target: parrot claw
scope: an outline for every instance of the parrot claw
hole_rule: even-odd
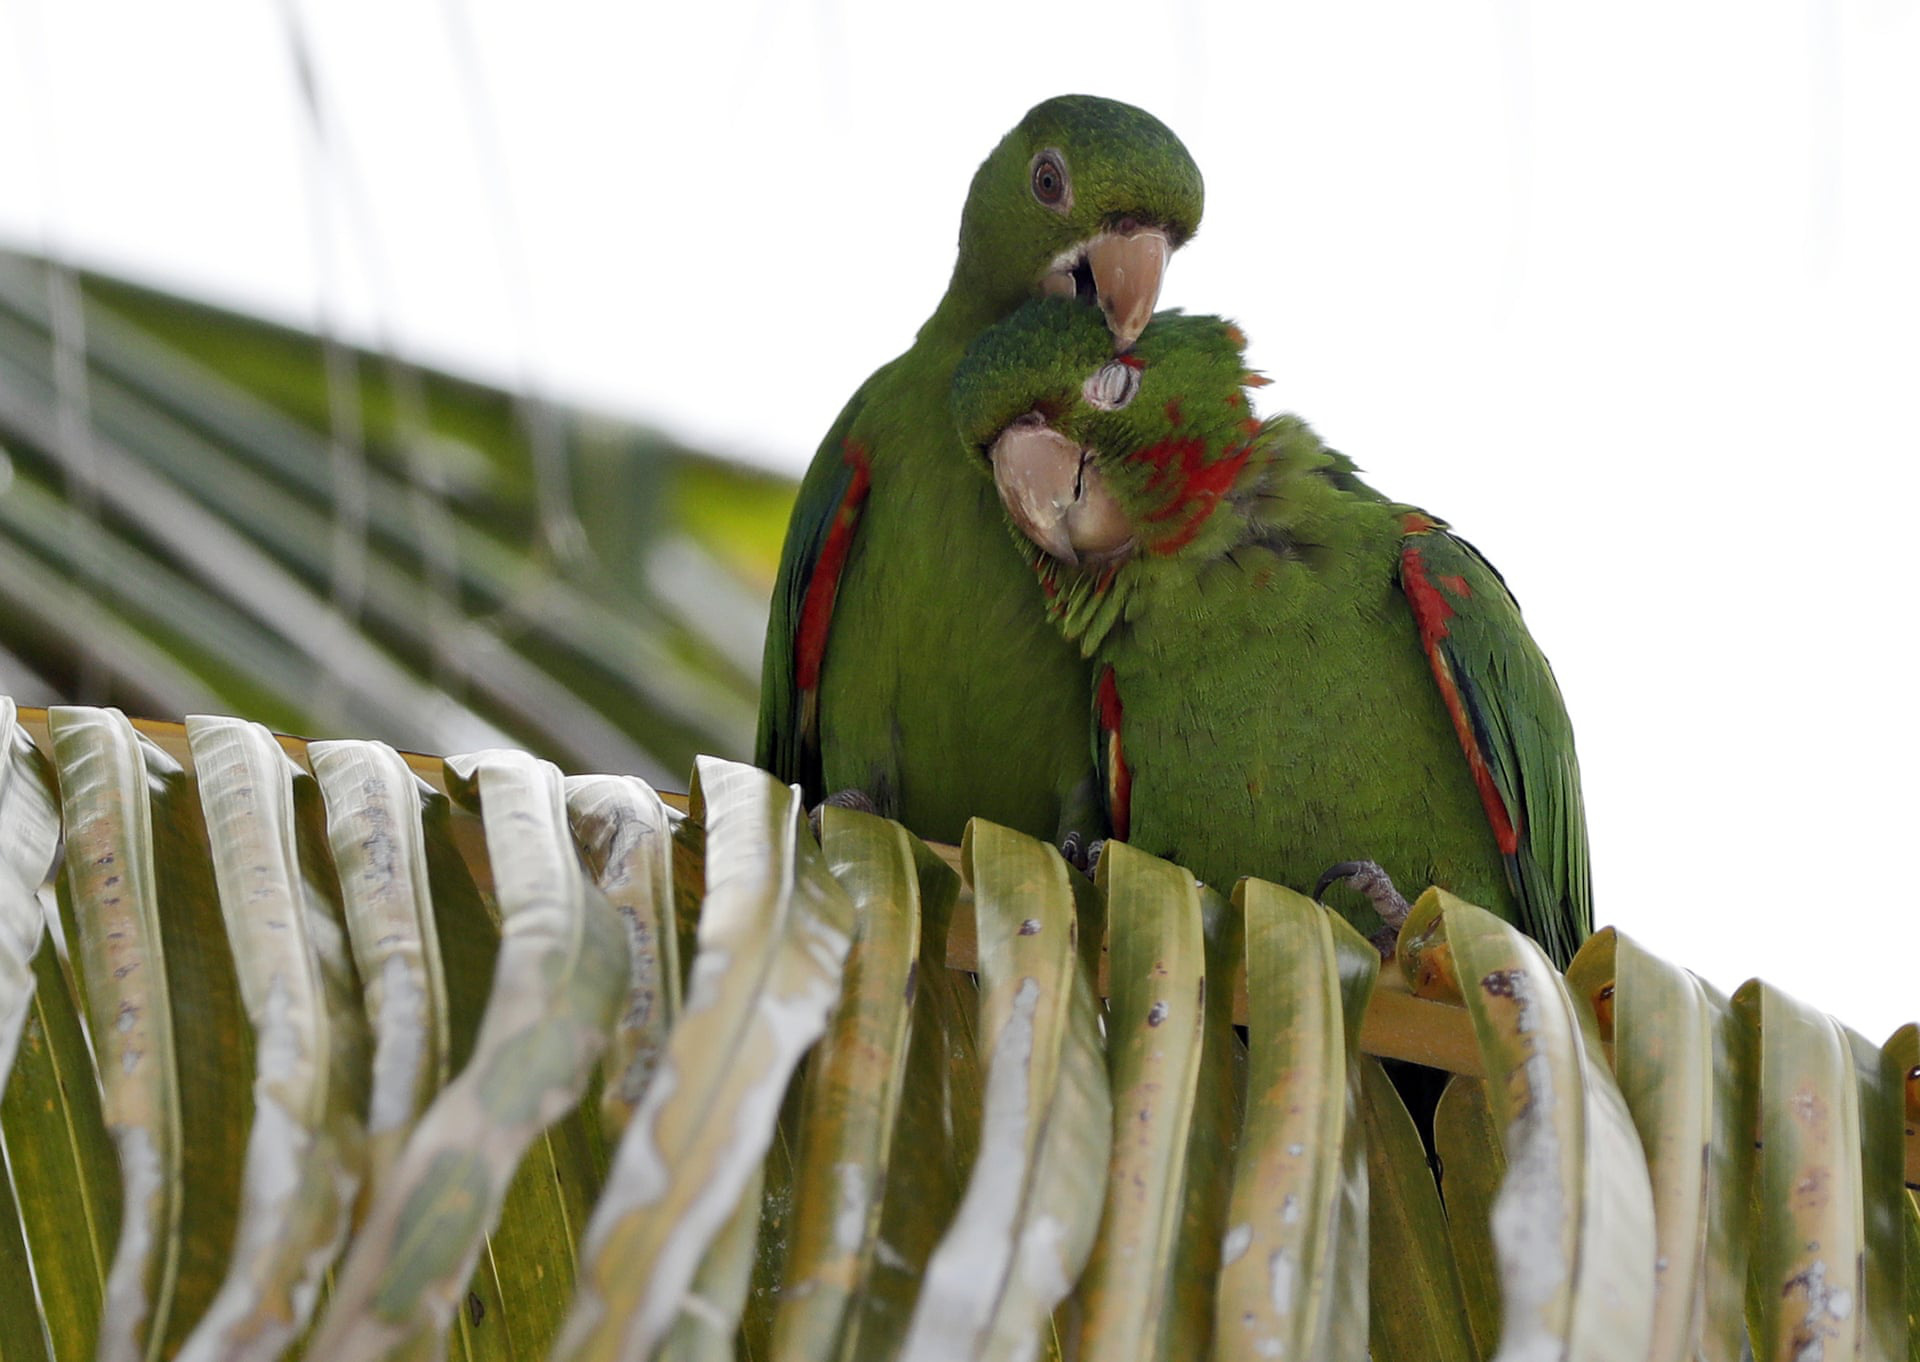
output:
[[[1316,902],[1321,901],[1327,889],[1336,882],[1344,882],[1367,897],[1384,925],[1370,939],[1384,958],[1392,958],[1397,947],[1397,937],[1410,912],[1410,906],[1394,885],[1386,871],[1374,861],[1360,860],[1337,863],[1330,867],[1320,876],[1312,895]]]
[[[1085,874],[1090,880],[1094,875],[1105,846],[1105,838],[1084,840],[1078,831],[1070,831],[1063,838],[1059,848],[1062,855],[1069,865]]]
[[[809,812],[809,825],[817,841],[821,837],[821,811],[828,806],[877,815],[880,811],[875,800],[862,790],[850,788],[831,793]]]

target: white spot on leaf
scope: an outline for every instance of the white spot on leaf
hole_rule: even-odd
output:
[[[1225,1267],[1235,1262],[1244,1255],[1252,1241],[1252,1228],[1250,1224],[1242,1223],[1231,1227],[1223,1238],[1221,1253],[1221,1266]]]
[[[858,1250],[864,1237],[870,1201],[863,1167],[854,1161],[835,1164],[837,1192],[834,1222],[834,1244],[842,1253],[852,1253]]]
[[[135,1362],[144,1356],[138,1340],[152,1305],[145,1292],[146,1263],[156,1241],[155,1215],[162,1182],[161,1157],[149,1131],[142,1126],[118,1126],[113,1132],[119,1155],[124,1192],[121,1231],[106,1284],[105,1302],[96,1357],[102,1362]]]
[[[380,968],[380,998],[375,1024],[376,1037],[368,1125],[370,1135],[403,1128],[414,1115],[416,1094],[427,1045],[425,994],[410,962],[398,952],[388,956]]]
[[[1276,1314],[1284,1316],[1292,1312],[1298,1276],[1298,1266],[1285,1250],[1277,1250],[1269,1256],[1269,1296]]]

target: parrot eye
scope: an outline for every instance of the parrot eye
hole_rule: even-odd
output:
[[[1057,152],[1050,149],[1037,154],[1033,163],[1031,175],[1031,188],[1035,198],[1043,205],[1061,212],[1067,211],[1071,206],[1070,187],[1062,159]]]

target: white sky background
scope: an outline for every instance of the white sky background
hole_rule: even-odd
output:
[[[1203,231],[1174,261],[1162,303],[1235,315],[1250,334],[1268,409],[1297,409],[1389,492],[1447,517],[1502,567],[1555,666],[1581,739],[1600,918],[1728,989],[1757,973],[1878,1038],[1920,1013],[1910,852],[1919,822],[1912,546],[1920,464],[1920,6],[1907,0],[1549,5],[1055,5],[1043,3],[626,6],[343,0],[292,6],[308,31],[331,134],[321,157],[304,132],[283,8],[234,0],[145,5],[0,0],[0,237],[310,325],[324,314],[437,362],[649,419],[690,440],[797,471],[856,383],[905,346],[943,288],[969,174],[1032,102],[1076,89],[1141,103],[1182,135],[1208,180]]]

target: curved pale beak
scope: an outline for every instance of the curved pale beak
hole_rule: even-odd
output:
[[[1103,233],[1089,244],[1086,253],[1099,303],[1115,339],[1116,351],[1124,352],[1131,348],[1153,314],[1172,247],[1164,229],[1141,228],[1127,234]]]
[[[1001,433],[990,451],[996,487],[1007,512],[1024,535],[1041,549],[1068,566],[1078,566],[1082,554],[1097,557],[1113,556],[1130,542],[1131,532],[1122,509],[1107,490],[1089,451],[1043,424],[1037,416],[1023,417]]]

